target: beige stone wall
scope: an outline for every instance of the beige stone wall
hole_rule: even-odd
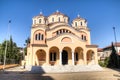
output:
[[[45,65],[62,65],[60,59],[61,59],[60,55],[62,55],[62,51],[65,50],[67,51],[68,57],[68,65],[75,65],[73,64],[82,65],[87,65],[98,64],[97,51],[97,47],[88,47],[85,45],[91,45],[90,32],[88,28],[87,27],[87,22],[83,19],[78,20],[79,18],[76,20],[73,20],[73,27],[68,24],[68,17],[64,15],[57,12],[58,13],[53,14],[48,17],[47,16],[47,21],[44,20],[46,20],[44,16],[42,16],[38,17],[38,16],[33,18],[33,24],[31,30],[31,38],[30,45],[27,49],[27,56],[26,65],[34,65],[38,66]],[[52,51],[56,52],[56,61],[50,61],[50,52],[52,52]],[[40,33],[44,35],[44,39],[40,41],[39,40],[35,40],[35,35]],[[43,50],[45,55],[45,59],[44,61],[40,61],[39,58],[40,58],[40,54],[42,54]],[[75,28],[74,29],[75,23],[77,21],[78,25],[82,24],[79,22],[83,22],[82,23],[83,26]],[[76,51],[78,54],[78,61],[74,61]],[[82,40],[82,35],[86,37],[86,40]],[[41,24],[39,23],[39,19],[41,19]],[[38,21],[35,24],[34,20]],[[61,33],[57,34],[57,31]],[[89,56],[89,62],[87,59]],[[54,21],[52,20],[54,17]],[[65,30],[65,32],[62,31]],[[46,22],[48,23],[45,23]]]

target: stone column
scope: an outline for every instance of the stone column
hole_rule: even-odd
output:
[[[72,51],[72,65],[74,65],[74,51]]]
[[[46,65],[49,65],[49,51],[47,51],[46,54]]]
[[[84,61],[84,65],[87,65],[87,58],[86,54],[88,53],[84,52],[83,51]]]
[[[95,60],[95,64],[98,64],[98,56],[96,51],[94,54]]]
[[[62,65],[62,51],[60,51],[59,56],[59,65]]]

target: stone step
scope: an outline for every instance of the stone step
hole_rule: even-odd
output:
[[[65,65],[63,66],[33,66],[29,67],[31,66],[26,66],[26,68],[28,71],[35,72],[35,73],[38,72],[43,72],[47,73],[51,72],[55,73],[53,72],[76,72],[89,71],[102,71],[103,69],[98,65],[75,65],[77,66],[69,65]]]

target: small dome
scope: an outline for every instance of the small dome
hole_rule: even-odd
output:
[[[57,11],[50,15],[50,16],[53,15],[61,15],[66,17],[68,16],[62,13],[57,10]]]
[[[84,18],[81,18],[79,14],[78,14],[77,18],[73,19],[76,21],[85,20]]]
[[[41,11],[40,14],[37,16],[32,17],[34,18],[45,17]]]
[[[80,17],[80,15],[78,15],[77,18],[75,18],[72,22],[72,26],[76,28],[76,27],[78,28],[82,28],[84,27],[82,26],[87,27],[87,20],[83,18]]]

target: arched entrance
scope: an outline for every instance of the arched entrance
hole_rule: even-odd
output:
[[[59,49],[55,46],[54,46],[50,48],[49,51],[49,62],[51,65],[55,65],[58,64],[59,60]]]
[[[42,49],[41,49],[37,51],[36,54],[37,59],[35,64],[38,65],[43,65],[46,61],[46,52]]]
[[[87,53],[87,64],[90,65],[95,64],[95,60],[93,59],[95,59],[94,52],[92,50],[88,50]]]
[[[62,53],[62,65],[64,65],[68,64],[68,52],[65,50],[63,50]]]
[[[81,47],[77,47],[76,46],[74,55],[75,65],[79,64],[83,65],[81,64],[84,64],[83,55],[83,49]]]
[[[62,56],[61,60],[62,58],[61,62],[62,60],[62,65],[67,65],[72,64],[72,52],[70,47],[64,47],[62,51],[61,58]]]

